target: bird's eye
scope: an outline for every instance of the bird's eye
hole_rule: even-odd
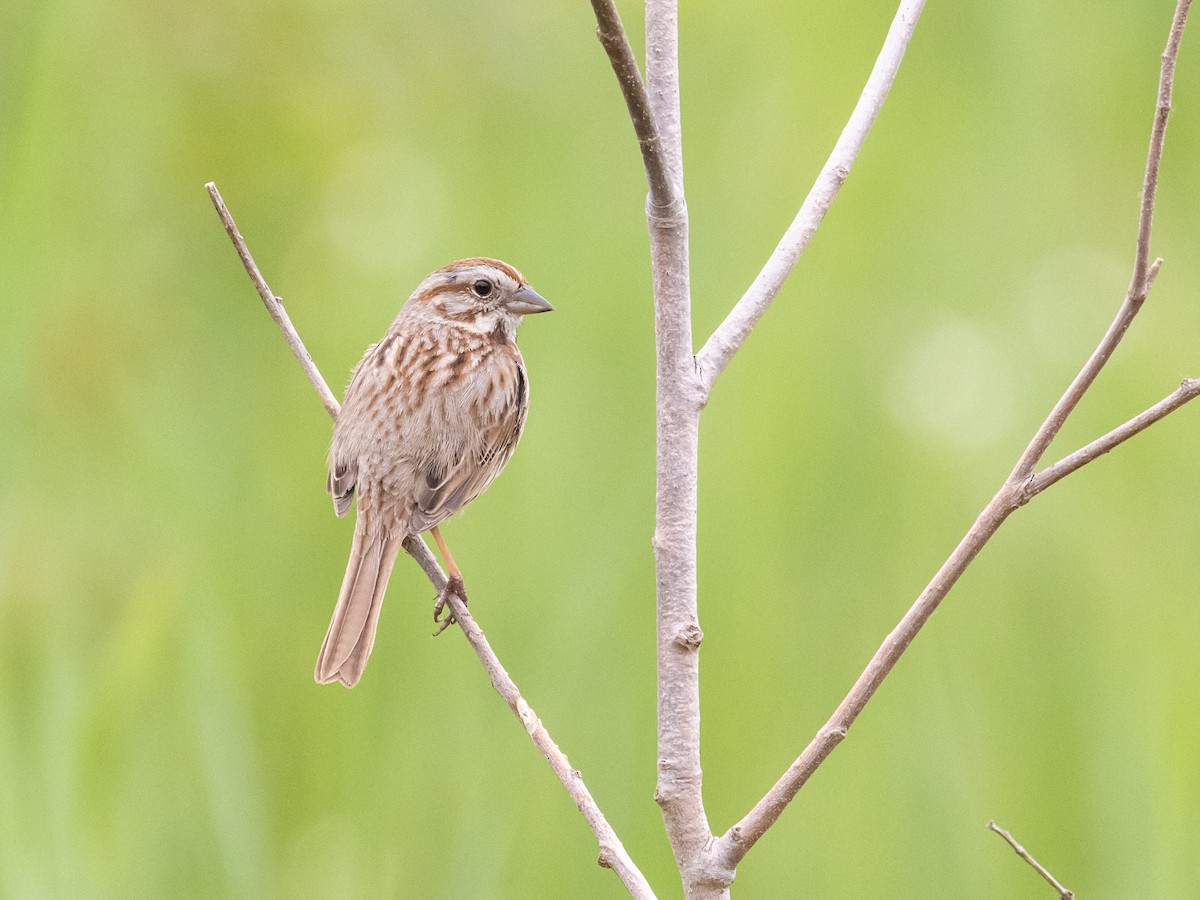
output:
[[[493,284],[489,281],[485,279],[478,279],[473,283],[472,288],[473,292],[480,298],[486,298],[491,294],[494,288]]]

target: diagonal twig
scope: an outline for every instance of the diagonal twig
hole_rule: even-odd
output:
[[[622,91],[642,154],[652,205],[661,211],[677,206],[679,197],[669,173],[658,128],[652,113],[647,89],[613,0],[591,0],[597,24],[597,36],[609,59]]]
[[[1158,403],[1104,435],[1039,472],[1025,484],[1027,497],[1032,497],[1123,443],[1200,395],[1200,379],[1185,379],[1177,389]]]
[[[902,0],[862,93],[834,148],[796,216],[758,276],[697,354],[697,366],[705,395],[710,393],[715,382],[774,300],[834,201],[887,97],[925,4],[925,0]]]
[[[733,868],[774,822],[825,759],[847,735],[848,730],[952,587],[1009,515],[1045,489],[1169,414],[1200,394],[1197,380],[1187,379],[1175,393],[1128,422],[1034,476],[1031,469],[1105,363],[1131,321],[1136,308],[1123,319],[1128,308],[1143,301],[1159,265],[1142,265],[1148,256],[1149,219],[1162,149],[1179,41],[1191,0],[1179,0],[1163,57],[1159,93],[1142,196],[1138,259],[1135,263],[1135,289],[1123,300],[1121,313],[1056,409],[1063,415],[1047,419],[1007,479],[905,615],[880,646],[845,698],[806,748],[763,797],[737,824],[715,841],[711,851],[721,864]]]
[[[506,671],[465,604],[455,593],[447,595],[448,603],[469,644],[486,670],[493,686],[520,721],[534,744],[557,775],[598,840],[600,865],[615,870],[633,898],[651,900],[655,896],[644,876],[634,863],[587,788],[579,772],[571,767],[568,759],[553,740]],[[340,408],[279,301],[267,286],[215,184],[210,182],[205,187],[252,281],[292,351],[301,364],[330,415],[336,421]],[[418,564],[440,595],[446,584],[446,576],[419,535],[412,535],[403,542],[403,547]]]
[[[289,346],[317,393],[330,417],[335,421],[340,411],[340,405],[324,380],[290,320],[280,298],[271,291],[251,255],[215,183],[211,182],[205,185],[212,202],[247,272],[268,312],[279,328]]]
[[[638,900],[652,900],[655,896],[647,881],[629,856],[622,843],[602,813],[583,780],[581,773],[571,766],[568,758],[552,739],[540,719],[526,701],[492,649],[483,632],[460,597],[455,593],[446,594],[447,604],[469,643],[487,672],[494,689],[505,701],[560,780],[599,842],[598,865],[615,870],[631,895]],[[447,582],[447,578],[420,536],[409,536],[403,547],[417,560],[440,595]]]
[[[1017,854],[1058,892],[1061,900],[1074,900],[1075,894],[1064,886],[1019,843],[1010,832],[991,821],[986,827],[1001,836]]]
[[[1021,478],[1031,473],[1121,341],[1144,302],[1158,271],[1161,260],[1150,263],[1150,237],[1157,185],[1174,82],[1176,60],[1191,0],[1178,0],[1166,46],[1162,55],[1157,98],[1143,182],[1134,266],[1126,296],[1112,324],[1097,348],[1042,424],[1015,466],[1014,475]]]

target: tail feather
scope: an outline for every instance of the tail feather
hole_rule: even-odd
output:
[[[353,687],[360,679],[373,646],[381,606],[388,581],[401,545],[401,539],[356,529],[348,565],[329,628],[317,660],[315,678],[319,684],[339,681],[347,687]]]

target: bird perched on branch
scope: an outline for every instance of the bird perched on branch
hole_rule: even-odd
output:
[[[451,263],[428,276],[406,302],[383,339],[368,349],[355,369],[334,429],[327,484],[337,516],[346,515],[357,492],[357,517],[350,557],[333,616],[316,664],[315,677],[320,684],[338,681],[351,688],[359,681],[373,646],[383,595],[403,540],[431,529],[450,577],[446,590],[464,596],[461,575],[437,527],[480,495],[505,466],[522,434],[528,407],[529,389],[525,364],[514,339],[523,316],[553,309],[513,266],[491,258],[470,258]]]

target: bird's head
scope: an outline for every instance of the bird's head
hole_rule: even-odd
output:
[[[406,304],[422,316],[457,323],[465,327],[505,339],[512,338],[521,319],[526,315],[550,311],[554,308],[526,282],[524,276],[515,268],[500,260],[477,257],[459,260],[434,271],[422,282]]]

